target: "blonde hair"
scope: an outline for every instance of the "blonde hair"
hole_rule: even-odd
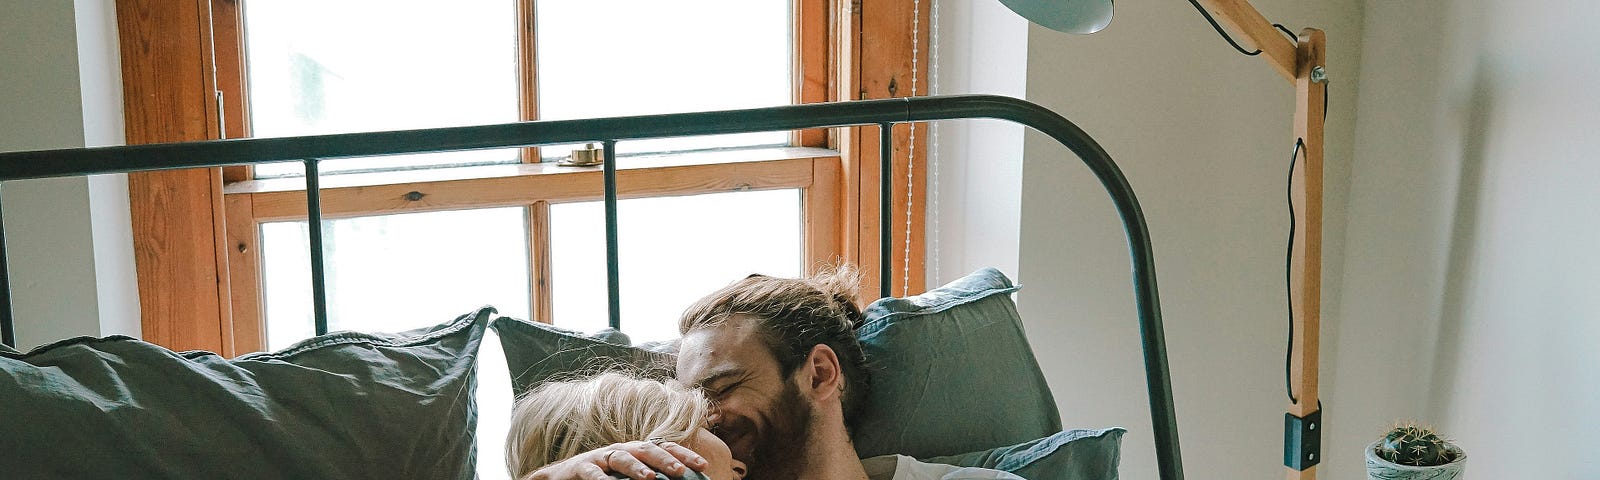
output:
[[[763,342],[779,363],[780,372],[786,378],[798,369],[816,345],[827,345],[838,356],[844,378],[841,402],[847,429],[853,431],[870,384],[869,372],[865,365],[863,348],[854,332],[863,323],[864,317],[856,303],[855,292],[862,276],[848,264],[823,269],[815,275],[804,278],[783,278],[753,275],[735,282],[703,298],[688,308],[680,319],[679,328],[681,334],[722,325],[737,316],[747,316],[757,328]]]
[[[682,443],[705,424],[711,405],[700,391],[620,372],[606,372],[584,380],[546,383],[530,391],[519,399],[513,409],[506,447],[507,467],[513,478],[521,478],[545,465],[612,444],[657,438]]]

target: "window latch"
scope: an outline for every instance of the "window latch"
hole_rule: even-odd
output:
[[[557,163],[562,166],[592,166],[601,165],[604,161],[603,149],[599,147],[594,143],[589,143],[585,147],[573,150],[567,159]]]

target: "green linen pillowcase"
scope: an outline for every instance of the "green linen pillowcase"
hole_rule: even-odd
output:
[[[918,458],[974,451],[1041,438],[1061,430],[1059,411],[1023,330],[1023,325],[1010,294],[1019,289],[997,269],[985,268],[918,296],[880,299],[864,310],[864,324],[856,330],[864,348],[867,367],[872,376],[870,391],[853,439],[861,457],[903,453]]]
[[[513,392],[516,397],[546,381],[568,379],[619,368],[657,378],[669,378],[675,369],[675,344],[663,344],[654,351],[645,348],[629,346],[629,337],[610,328],[588,335],[539,323],[501,316],[491,323],[500,339],[512,379]]]
[[[926,462],[969,467],[981,467],[1009,472],[1030,480],[1117,480],[1120,457],[1120,441],[1126,430],[1116,427],[1095,430],[1068,430],[1043,438],[1015,445],[957,455],[922,459]]]
[[[37,348],[25,354],[0,353],[0,462],[7,478],[410,478],[475,479],[476,363],[479,346],[493,309],[486,307],[442,325],[395,334],[338,332],[305,340],[279,352],[247,354],[230,361],[210,352],[176,352],[126,336],[74,338]]]

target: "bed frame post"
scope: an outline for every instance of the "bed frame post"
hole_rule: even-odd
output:
[[[607,264],[608,320],[610,328],[620,331],[621,327],[620,312],[620,283],[617,192],[615,140],[604,140],[603,145],[603,194]]]
[[[10,292],[8,267],[4,232],[3,209],[0,209],[0,342],[9,347],[17,347],[16,342]]]
[[[314,322],[315,333],[320,336],[328,333],[329,327],[328,318],[324,254],[325,254],[322,224],[322,212],[320,198],[320,177],[318,159],[310,158],[303,161],[305,168],[305,183],[307,196],[309,251],[311,270]]]
[[[893,232],[891,225],[893,155],[893,123],[885,122],[878,125],[880,137],[879,170],[880,189],[879,198],[879,261],[878,266],[879,274],[880,298],[892,298],[892,277],[889,272],[892,264],[891,253],[893,242]]]

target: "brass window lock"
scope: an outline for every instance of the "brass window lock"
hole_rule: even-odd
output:
[[[573,150],[567,159],[560,161],[558,164],[562,166],[596,166],[604,163],[603,149],[599,147],[594,143],[589,143],[584,147]]]

